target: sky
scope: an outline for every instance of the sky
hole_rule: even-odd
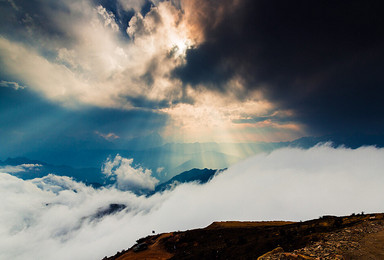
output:
[[[381,1],[233,0],[0,0],[0,198],[6,198],[0,201],[0,259],[99,259],[133,245],[136,240],[151,233],[199,228],[220,220],[304,220],[330,214],[337,215],[365,212],[382,212],[383,185],[384,97],[384,25]],[[182,170],[208,167],[228,168],[204,185],[193,183],[183,184],[165,192],[147,196],[143,195]],[[78,174],[81,166],[86,174],[96,172],[109,183],[96,189],[61,172],[25,178],[42,169],[70,169]],[[15,159],[12,165],[6,158],[24,156],[30,159]],[[112,205],[117,205],[118,211],[105,215]],[[306,145],[286,147],[281,142]],[[329,139],[338,140],[337,145],[325,142]]]
[[[166,1],[152,0],[61,0],[57,1],[35,0],[0,0],[0,126],[1,158],[59,150],[69,152],[79,148],[96,149],[126,148],[131,139],[157,135],[165,142],[191,143],[198,142],[236,143],[289,141],[305,136],[361,134],[382,135],[384,128],[382,99],[383,93],[383,20],[380,1],[323,1],[319,2],[297,1],[227,0],[223,1],[183,0]]]

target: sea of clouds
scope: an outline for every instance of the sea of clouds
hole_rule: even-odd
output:
[[[133,245],[138,238],[149,235],[154,229],[155,233],[205,227],[214,221],[227,220],[306,220],[328,214],[337,215],[348,215],[355,212],[384,212],[382,200],[384,196],[384,149],[372,147],[362,147],[358,149],[334,148],[328,145],[320,145],[307,150],[292,148],[279,149],[269,154],[256,155],[233,166],[204,185],[199,185],[194,183],[179,185],[175,189],[148,197],[136,195],[129,191],[121,191],[118,184],[107,188],[95,189],[74,181],[68,177],[62,177],[51,174],[42,178],[24,181],[6,172],[0,173],[0,259],[101,259]],[[117,179],[119,174],[123,174],[125,184],[130,177],[119,166],[125,167],[132,162],[117,158],[107,161],[104,171],[115,174]],[[109,208],[111,204],[119,204],[127,206],[123,210],[107,215],[97,214]],[[136,178],[136,185],[152,185],[154,181],[145,170],[141,169],[146,176],[138,182]],[[147,180],[149,184],[143,184],[142,180]]]

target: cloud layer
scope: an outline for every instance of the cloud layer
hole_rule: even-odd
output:
[[[117,251],[132,245],[139,237],[148,235],[151,231],[162,232],[208,226],[212,221],[225,220],[303,220],[327,214],[345,215],[355,212],[380,212],[384,210],[382,204],[384,177],[382,173],[384,150],[372,147],[363,147],[358,149],[334,148],[324,145],[305,150],[288,148],[250,158],[230,168],[205,185],[187,184],[177,186],[174,190],[146,198],[112,188],[96,190],[75,182],[69,178],[51,175],[40,179],[25,181],[5,173],[0,174],[0,194],[3,199],[1,204],[0,251],[0,258],[9,259],[23,259],[27,258],[42,259],[100,259]],[[107,212],[110,204],[125,205],[125,207],[111,215],[100,215],[100,212]]]
[[[103,107],[126,108],[153,108],[165,106],[182,99],[182,89],[179,80],[172,78],[169,72],[182,63],[187,48],[191,44],[181,11],[169,2],[159,2],[143,15],[139,10],[145,1],[116,2],[117,8],[113,11],[106,8],[111,6],[97,4],[92,0],[70,1],[59,1],[55,4],[49,4],[42,0],[34,0],[27,3],[15,0],[1,3],[4,8],[3,22],[10,25],[13,30],[0,27],[0,59],[3,69],[3,76],[22,82],[49,99],[67,106],[92,105]],[[115,15],[122,13],[129,9],[136,10],[133,16],[125,15],[126,23]]]
[[[225,60],[216,62],[212,56],[221,49],[226,40],[213,38],[210,32],[219,28],[225,23],[227,14],[232,17],[233,11],[243,7],[243,1],[183,1],[93,1],[89,0],[73,1],[58,1],[54,4],[41,0],[32,0],[27,3],[17,0],[1,2],[1,19],[8,27],[0,27],[0,63],[3,69],[0,75],[4,82],[14,82],[13,86],[25,86],[52,102],[67,107],[80,109],[86,106],[131,110],[147,110],[160,112],[170,116],[174,120],[168,122],[165,136],[174,136],[175,142],[220,141],[230,138],[237,142],[265,140],[279,141],[301,137],[305,131],[304,127],[297,122],[288,108],[279,108],[274,103],[266,99],[261,90],[249,91],[248,78],[237,73],[237,65],[232,60],[233,51],[238,50],[236,43],[231,51],[225,51],[220,54]],[[201,55],[208,44],[217,44],[217,50]],[[198,123],[204,121],[207,126],[207,132],[202,132]],[[231,73],[221,73],[221,66],[230,69]],[[283,122],[277,114],[286,114]],[[180,111],[187,116],[180,121]],[[251,119],[264,118],[254,123]],[[229,27],[229,37],[234,33]],[[243,108],[242,102],[250,104]],[[248,120],[247,124],[243,124],[241,120]],[[229,130],[224,134],[222,128]],[[195,59],[194,53],[200,54]]]
[[[306,134],[317,135],[340,133],[351,133],[381,134],[384,127],[382,96],[383,43],[381,2],[367,3],[359,1],[340,2],[328,1],[317,2],[299,1],[294,4],[286,1],[216,0],[211,1],[193,0],[158,1],[152,0],[116,1],[58,1],[49,4],[44,0],[19,1],[1,1],[0,45],[1,85],[16,88],[27,86],[49,100],[68,107],[95,106],[105,108],[152,110],[167,114],[173,119],[165,130],[165,135],[171,136],[173,132],[185,132],[187,141],[194,142],[209,136],[218,136],[221,142],[231,136],[236,142],[268,140],[279,141],[297,138]],[[199,122],[205,122],[209,131],[199,133]],[[253,105],[254,109],[242,108],[242,102]],[[187,115],[180,121],[179,113]],[[184,141],[180,135],[176,141]],[[227,132],[219,131],[224,127]]]
[[[104,163],[102,172],[108,177],[111,178],[116,179],[116,184],[118,189],[124,191],[134,191],[132,192],[143,190],[150,191],[154,190],[156,185],[160,181],[150,175],[152,174],[151,170],[145,169],[139,166],[133,166],[133,159],[129,159],[121,157],[120,155],[116,155],[114,159],[110,158]]]
[[[20,164],[22,165],[12,166],[8,166],[10,165],[4,166],[0,166],[0,172],[12,173],[16,173],[23,172],[23,171],[33,169],[38,168],[42,166],[41,164]]]

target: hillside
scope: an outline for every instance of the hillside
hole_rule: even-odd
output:
[[[111,257],[105,257],[104,260],[155,259],[256,259],[260,260],[273,259],[384,259],[384,214],[365,214],[361,214],[342,217],[326,216],[316,219],[303,222],[216,222],[205,228],[185,231],[160,234],[146,237],[138,240],[136,245]]]

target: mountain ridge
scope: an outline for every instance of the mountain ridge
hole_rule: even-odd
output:
[[[73,168],[101,168],[107,158],[119,154],[126,158],[134,158],[134,164],[151,170],[153,175],[161,182],[167,181],[171,178],[180,173],[195,168],[206,168],[217,169],[226,168],[239,161],[253,155],[264,152],[269,153],[276,149],[286,147],[294,147],[307,149],[314,146],[319,143],[332,142],[332,146],[343,146],[354,148],[366,145],[374,145],[378,147],[384,147],[383,135],[353,135],[343,136],[339,134],[334,135],[314,136],[302,137],[291,141],[277,142],[232,143],[216,143],[212,142],[204,143],[165,143],[160,140],[156,141],[154,146],[147,147],[138,145],[141,139],[138,137],[136,141],[126,145],[127,149],[78,149],[76,153],[65,151],[39,151],[39,154],[20,154],[19,156],[36,159],[36,161],[43,161],[53,165],[69,165]],[[150,138],[156,139],[160,139],[159,135],[154,135]],[[164,168],[161,174],[156,171],[160,168]]]
[[[71,177],[75,180],[95,188],[99,188],[104,186],[114,184],[110,180],[103,175],[100,169],[94,168],[75,168],[65,165],[52,165],[42,161],[29,159],[25,157],[18,157],[14,158],[8,158],[4,161],[0,161],[0,166],[10,166],[19,167],[18,171],[11,174],[17,177],[26,180],[37,178],[41,178],[52,173],[59,176],[66,176]],[[183,183],[194,182],[201,184],[206,183],[212,179],[214,175],[222,171],[222,170],[204,168],[205,169],[201,169],[194,168],[187,171],[184,171],[176,175],[170,179],[157,185],[154,191],[145,193],[145,195],[149,196],[159,192],[171,189],[178,185]]]

